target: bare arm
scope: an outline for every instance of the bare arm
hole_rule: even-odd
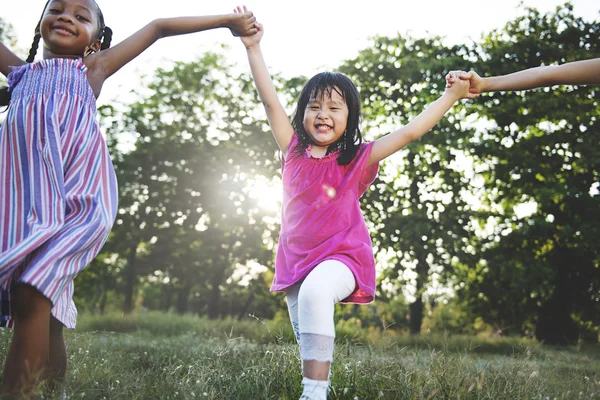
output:
[[[156,19],[114,47],[94,54],[87,58],[94,58],[86,62],[89,68],[99,72],[100,76],[106,79],[140,54],[160,38],[197,32],[218,28],[226,27],[230,29],[234,35],[247,35],[256,32],[254,25],[255,19],[252,13],[236,14],[232,13],[223,15]]]
[[[593,59],[567,63],[557,66],[542,66],[528,69],[507,75],[496,77],[483,78],[483,92],[487,92],[505,90],[523,90],[541,87],[566,84],[600,84],[600,58]]]
[[[293,135],[293,128],[288,116],[278,97],[277,93],[262,54],[260,43],[264,30],[262,24],[257,24],[258,32],[254,35],[241,38],[246,48],[250,67],[254,82],[261,100],[265,109],[270,126],[276,141],[283,154],[286,154],[290,142]]]
[[[450,72],[447,77],[448,85],[450,85],[458,79],[470,80],[470,92],[476,94],[487,92],[502,91],[523,90],[556,85],[564,85],[568,84],[577,85],[600,84],[600,58],[571,62],[556,66],[543,66],[531,68],[510,74],[493,77],[487,77],[483,78],[473,71],[462,74],[455,71]]]
[[[469,86],[466,81],[458,81],[424,111],[411,121],[405,126],[391,133],[376,140],[373,146],[368,163],[368,166],[378,162],[391,155],[422,136],[435,126],[459,99],[469,97],[468,90]]]
[[[17,66],[25,64],[26,62],[18,57],[2,43],[0,41],[0,71],[3,75],[7,76],[12,70],[11,66]]]

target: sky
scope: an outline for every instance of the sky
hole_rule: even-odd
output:
[[[442,36],[447,44],[477,41],[483,34],[504,26],[507,22],[524,13],[524,7],[533,7],[542,12],[553,11],[566,1],[554,0],[467,0],[452,2],[437,0],[371,0],[363,1],[333,0],[247,0],[246,4],[226,0],[213,1],[203,0],[96,0],[104,14],[106,23],[114,32],[112,45],[116,44],[156,18],[192,15],[212,15],[230,13],[236,5],[246,5],[264,26],[265,32],[261,45],[266,62],[271,72],[287,77],[302,75],[311,76],[320,71],[333,69],[344,60],[355,57],[359,50],[368,46],[370,38],[376,35],[389,36],[407,33],[415,37]],[[98,101],[99,105],[121,97],[138,86],[142,75],[151,75],[157,66],[167,66],[173,61],[191,61],[207,51],[218,50],[223,43],[229,47],[224,52],[228,60],[243,68],[247,68],[245,49],[238,38],[233,37],[228,29],[222,28],[193,34],[161,39],[108,80]],[[34,30],[46,0],[3,0],[0,17],[12,24],[17,37],[17,54],[24,59],[31,44]],[[599,20],[600,3],[596,0],[572,0],[575,15],[587,21]]]

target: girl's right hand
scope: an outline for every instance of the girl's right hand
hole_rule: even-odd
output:
[[[247,36],[240,36],[241,41],[247,49],[249,49],[255,46],[259,45],[261,39],[264,33],[264,29],[262,25],[257,22],[254,22],[254,33]],[[234,9],[234,13],[239,14],[248,13],[246,6],[241,7],[239,6]]]

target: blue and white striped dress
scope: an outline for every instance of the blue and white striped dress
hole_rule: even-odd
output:
[[[75,328],[77,311],[73,301],[73,279],[97,255],[107,238],[117,213],[117,185],[115,172],[97,122],[95,97],[87,79],[86,68],[81,59],[65,59],[55,58],[17,67],[7,76],[12,96],[7,115],[0,131],[0,326],[13,326],[10,314],[10,288],[18,283],[34,286],[53,303],[52,315],[69,328]]]

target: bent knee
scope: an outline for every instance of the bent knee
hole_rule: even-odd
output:
[[[305,310],[308,309],[319,308],[326,304],[336,304],[335,293],[330,285],[322,284],[317,285],[303,285],[298,294],[298,307]]]

